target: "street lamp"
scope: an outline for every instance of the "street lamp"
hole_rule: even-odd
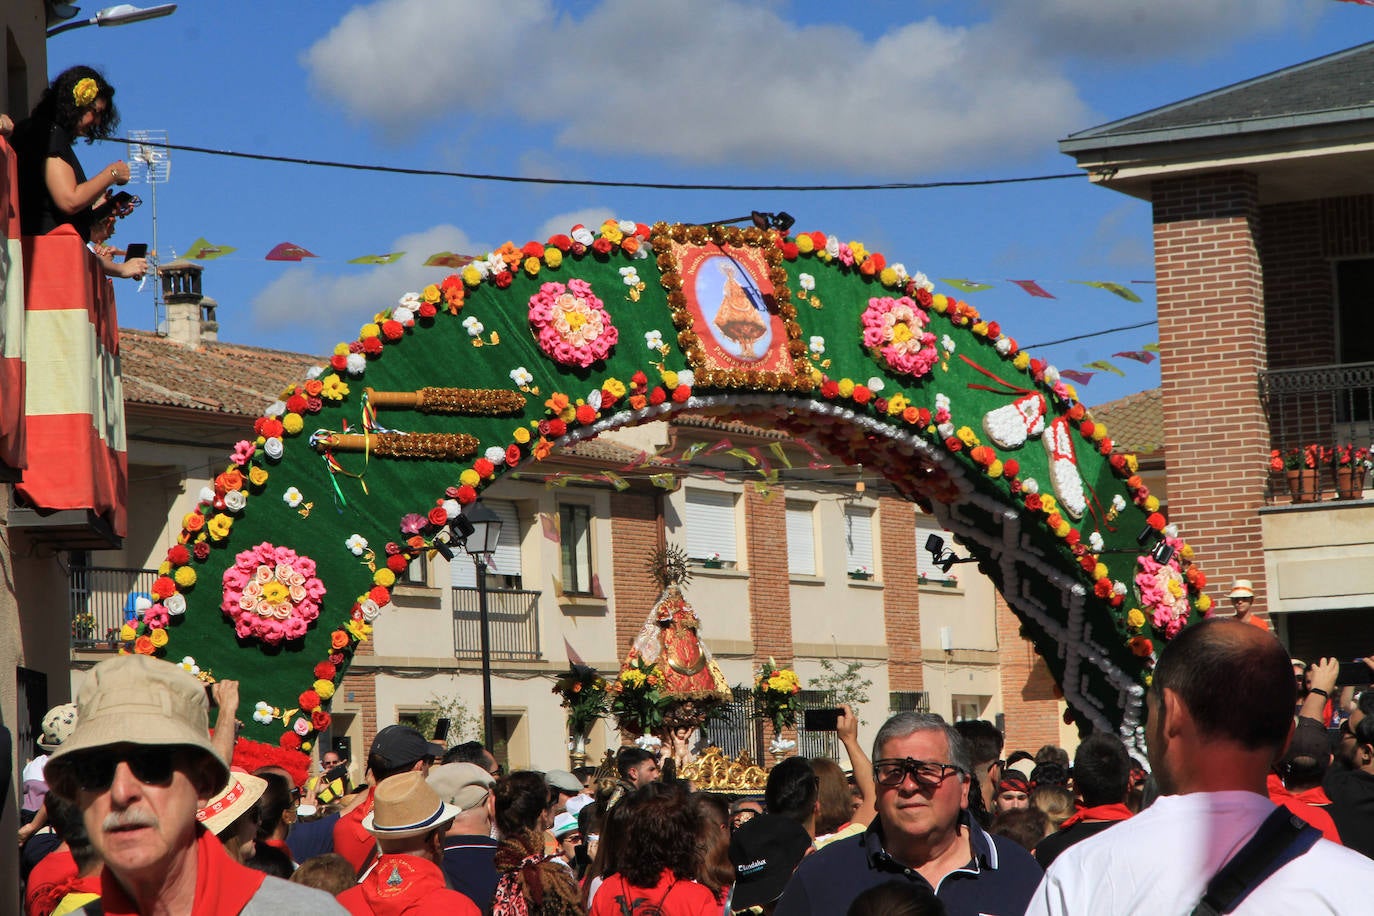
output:
[[[142,8],[127,3],[113,6],[98,11],[95,16],[88,19],[74,20],[47,29],[45,37],[50,38],[63,32],[92,25],[102,27],[122,25],[171,15],[177,8],[177,4],[171,3]],[[78,12],[78,8],[67,6],[73,16]]]
[[[486,748],[489,753],[493,751],[494,735],[494,723],[491,693],[491,662],[487,586],[486,579],[488,564],[498,545],[502,521],[498,514],[478,500],[466,508],[456,521],[456,526],[466,552],[472,557],[475,564],[479,604],[480,642],[483,690],[483,718]]]

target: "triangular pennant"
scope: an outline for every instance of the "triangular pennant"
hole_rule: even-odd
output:
[[[752,467],[757,465],[757,459],[747,451],[745,449],[736,447],[726,450],[726,453],[747,463]]]
[[[1154,353],[1161,353],[1158,342],[1144,344],[1142,347],[1143,350]]]
[[[1125,377],[1125,372],[1118,367],[1105,360],[1098,360],[1085,364],[1085,367],[1115,374],[1121,377]]]
[[[564,637],[565,651],[570,664],[586,667],[586,663],[578,653],[574,650],[566,636]]]
[[[1078,384],[1086,385],[1096,373],[1092,372],[1084,372],[1076,370],[1067,369],[1060,371],[1060,375]]]
[[[1012,283],[1022,288],[1025,292],[1034,297],[1055,299],[1056,297],[1046,291],[1034,280],[1008,280]]]
[[[650,482],[656,487],[667,490],[672,490],[675,486],[675,476],[671,473],[662,473],[658,474],[654,474],[649,477]]]
[[[538,516],[540,523],[542,533],[545,539],[557,544],[561,542],[561,538],[559,528],[559,517],[550,513],[540,512]]]
[[[781,442],[775,442],[769,443],[769,449],[779,461],[786,467],[790,469],[792,465]]]
[[[1154,353],[1144,350],[1138,351],[1123,351],[1112,354],[1115,357],[1130,359],[1147,365],[1151,364],[1157,357]]]
[[[993,285],[960,278],[939,278],[942,282],[962,292],[968,293],[984,291],[993,288]]]
[[[291,261],[298,262],[305,258],[316,258],[316,255],[302,247],[289,242],[283,242],[273,247],[265,256],[265,260],[276,261]]]
[[[445,251],[430,256],[425,262],[424,266],[433,267],[441,267],[455,269],[464,267],[477,259],[472,255],[463,255]]]
[[[221,245],[212,245],[201,236],[193,244],[184,254],[184,258],[194,260],[212,260],[234,252],[238,248]]]
[[[1105,290],[1110,292],[1128,301],[1138,303],[1142,302],[1141,297],[1125,286],[1114,282],[1106,281],[1075,281],[1084,285]]]
[[[383,265],[390,264],[395,262],[405,255],[406,251],[377,255],[366,255],[351,259],[347,263],[353,264],[372,265]]]

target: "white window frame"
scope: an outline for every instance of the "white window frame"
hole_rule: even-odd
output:
[[[874,509],[861,505],[849,504],[844,507],[844,533],[846,549],[846,572],[851,573],[860,568],[865,568],[876,578],[877,573],[874,537]]]
[[[483,505],[498,515],[502,521],[497,548],[492,554],[488,572],[489,587],[493,577],[500,577],[501,583],[514,582],[517,588],[522,575],[522,561],[521,544],[524,535],[516,502],[504,500],[483,500]],[[450,562],[450,583],[452,587],[476,588],[475,563],[465,550],[459,549],[454,551],[454,558]]]
[[[796,576],[816,576],[818,572],[816,549],[815,503],[810,501],[788,500],[785,507],[786,517],[787,557],[789,574]]]
[[[594,507],[587,503],[572,501],[558,503],[559,535],[560,540],[559,559],[559,574],[563,593],[571,595],[593,595],[596,590],[596,569],[594,544],[595,516]],[[571,526],[565,519],[565,511],[574,512],[579,510],[586,513],[586,527],[583,533],[583,543],[579,544],[574,541],[575,531],[569,530]],[[576,581],[568,576],[567,560],[569,550],[573,555],[573,562],[585,576],[586,581]]]
[[[730,492],[688,487],[684,489],[684,521],[686,547],[689,558],[695,561],[705,561],[717,555],[723,566],[732,568],[738,566],[738,540],[736,526],[736,495]]]
[[[939,535],[943,540],[946,549],[958,550],[958,545],[954,539],[952,532],[932,525],[923,525],[918,522],[915,528],[918,578],[923,575],[931,582],[947,581],[954,578],[953,571],[946,573],[941,571],[926,548],[926,541],[931,534]]]

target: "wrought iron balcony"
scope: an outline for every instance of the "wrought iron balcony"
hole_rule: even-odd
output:
[[[111,647],[118,631],[125,621],[125,608],[129,594],[135,592],[149,593],[158,572],[152,569],[80,566],[73,566],[69,573],[69,611],[71,622],[72,648],[81,650]]]
[[[491,659],[508,661],[521,660],[534,661],[542,658],[539,634],[538,607],[540,591],[487,588]],[[478,589],[474,587],[453,587],[452,592],[454,615],[454,634],[455,653],[458,659],[479,659],[481,639]]]
[[[1285,454],[1312,446],[1327,450],[1346,445],[1369,448],[1374,439],[1374,363],[1353,363],[1266,371],[1260,374],[1261,395],[1270,432],[1271,448]],[[1326,465],[1315,476],[1315,491],[1308,489],[1307,502],[1340,497],[1334,469]],[[1295,492],[1291,495],[1284,472],[1274,472],[1270,479],[1270,502],[1305,501]],[[1361,498],[1365,476],[1362,472],[1353,490],[1347,488],[1344,498]]]

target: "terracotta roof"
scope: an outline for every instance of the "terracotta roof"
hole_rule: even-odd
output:
[[[1106,425],[1117,451],[1133,453],[1140,457],[1162,454],[1164,446],[1164,420],[1161,388],[1153,388],[1091,408],[1092,417]]]
[[[762,438],[781,440],[791,438],[789,434],[778,430],[747,423],[742,421],[700,414],[679,415],[672,418],[671,423],[677,426],[702,428]]]
[[[284,387],[303,378],[310,367],[325,363],[322,357],[215,341],[204,341],[196,349],[146,330],[120,329],[120,356],[125,403],[168,406],[253,418],[260,416],[263,409],[276,399]]]

